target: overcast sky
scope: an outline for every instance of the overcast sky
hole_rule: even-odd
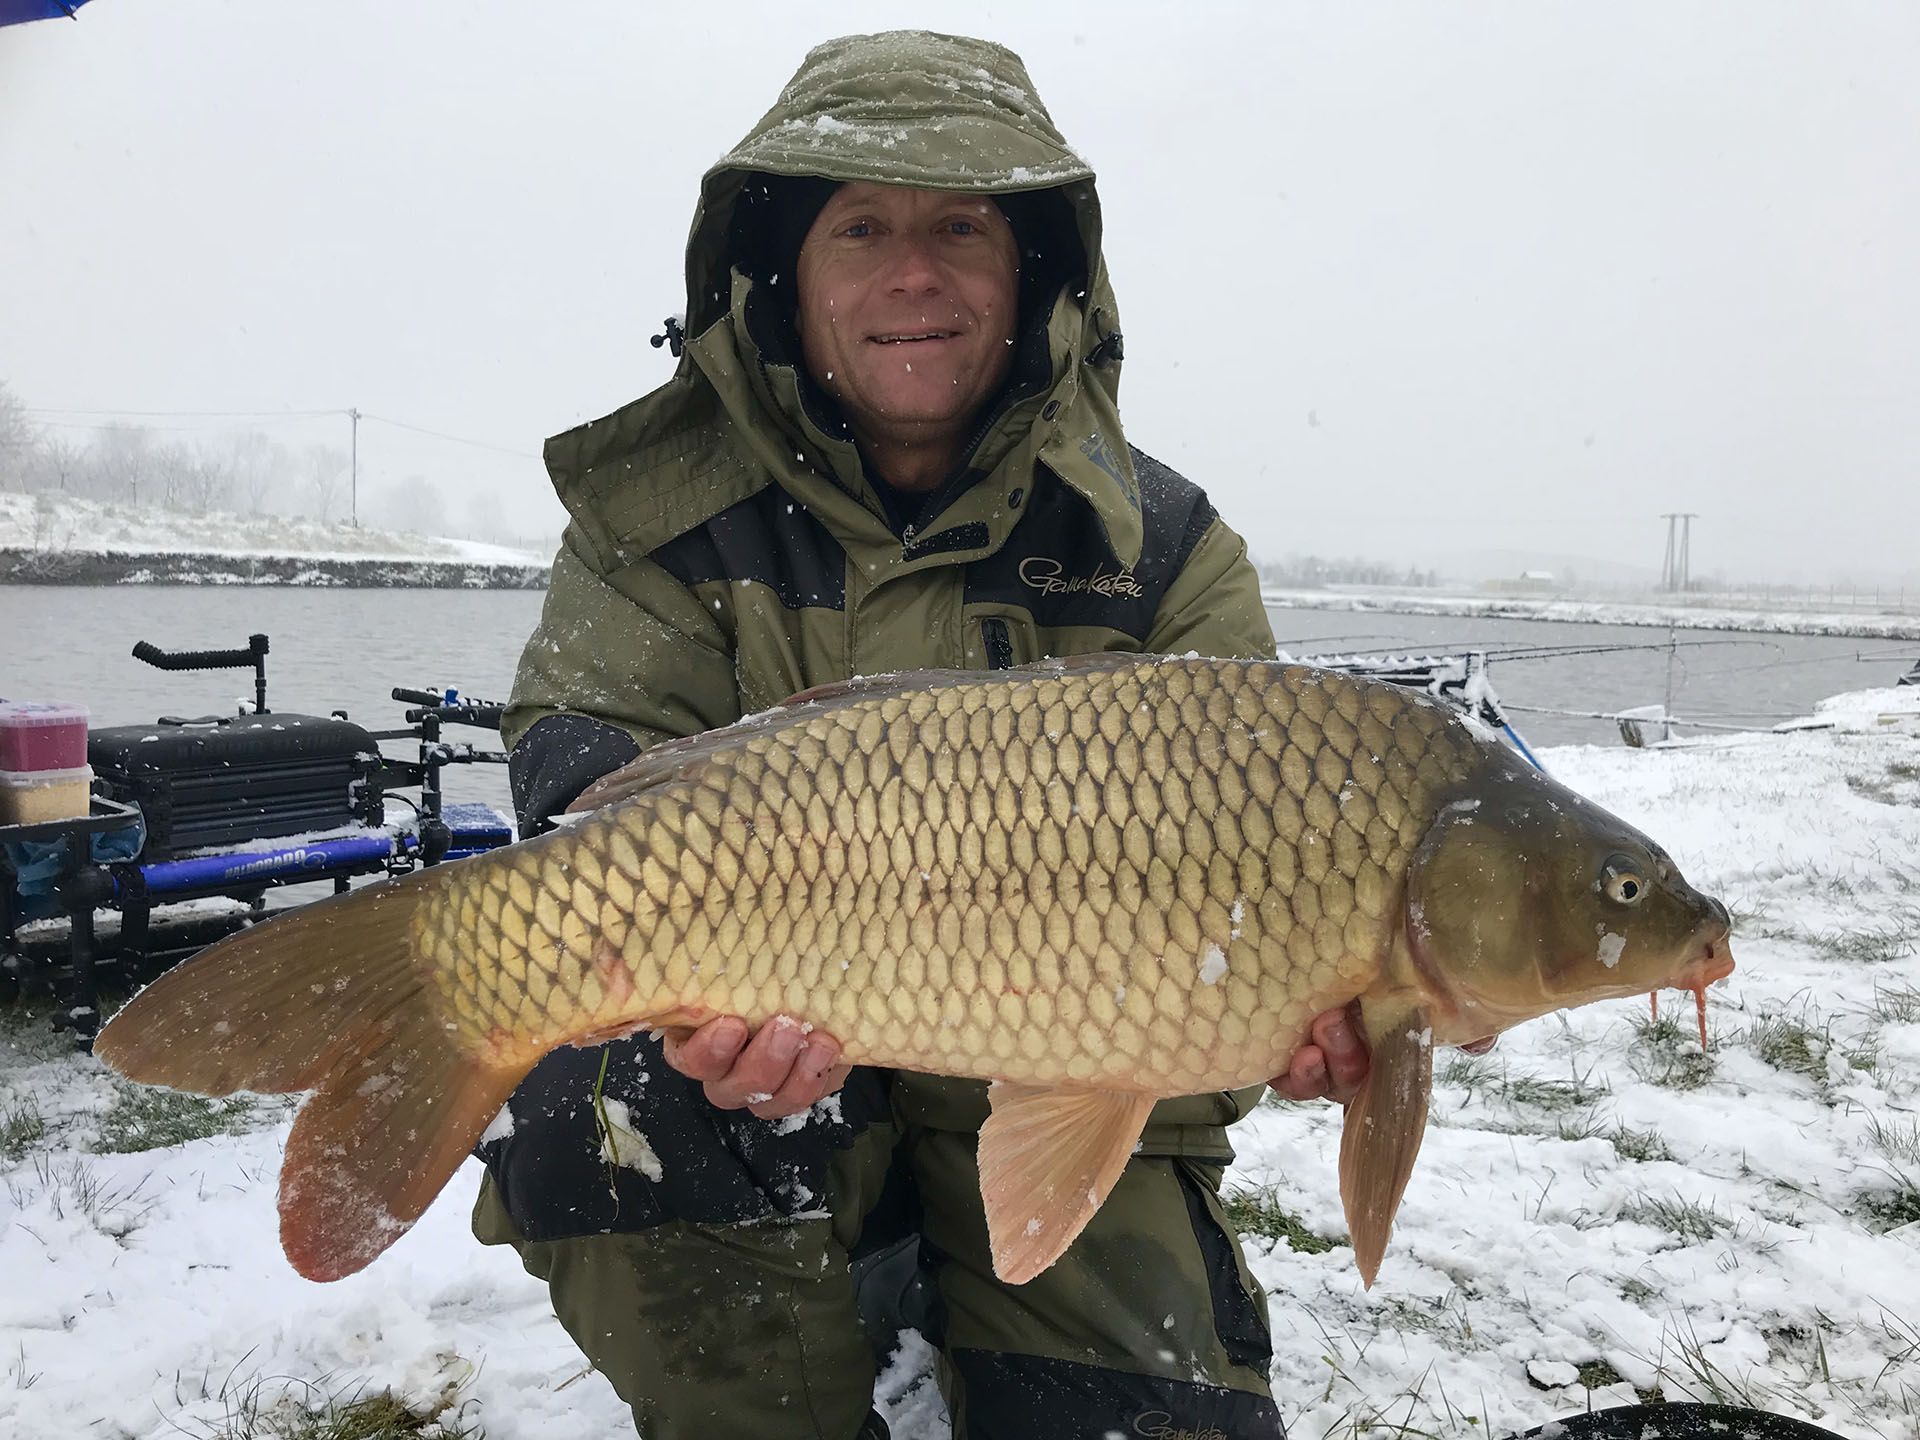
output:
[[[1122,408],[1130,438],[1200,481],[1259,556],[1336,552],[1441,566],[1450,548],[1660,565],[1666,511],[1695,511],[1694,569],[1747,577],[1920,579],[1920,4],[1693,3],[1059,4],[655,4],[637,0],[93,0],[77,20],[0,30],[0,374],[29,406],[175,412],[361,410],[500,448],[463,446],[368,422],[360,436],[367,485],[419,472],[455,491],[492,488],[528,530],[557,532],[560,517],[536,458],[542,437],[653,389],[672,367],[646,340],[683,302],[681,253],[700,174],[766,110],[809,46],[839,33],[914,25],[986,36],[1018,50],[1062,130],[1098,171],[1127,346]],[[347,439],[344,417],[258,421],[286,443]]]

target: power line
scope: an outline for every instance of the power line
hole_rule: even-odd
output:
[[[489,442],[450,434],[362,411],[358,418],[374,421],[439,439],[527,459],[540,460],[541,456],[533,453],[502,446]]]
[[[266,419],[299,419],[338,417],[370,420],[437,439],[525,459],[542,460],[539,454],[469,437],[457,435],[350,408],[294,411],[93,410],[52,407],[21,407],[25,414],[44,417],[73,416],[134,418],[153,420]],[[111,423],[90,423],[70,420],[48,419],[41,422],[61,428],[108,431],[119,427]],[[181,426],[151,426],[157,429],[193,429],[206,427],[185,425]]]
[[[285,410],[268,412],[256,411],[203,411],[177,410],[163,411],[80,409],[57,407],[21,407],[25,414],[43,415],[110,416],[148,418],[300,418],[343,415],[348,412],[338,409],[293,411]]]

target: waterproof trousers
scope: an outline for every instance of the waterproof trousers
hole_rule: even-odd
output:
[[[854,1440],[869,1416],[876,1362],[858,1311],[847,1265],[894,1174],[911,1180],[922,1263],[935,1282],[926,1338],[936,1346],[955,1440],[1053,1440],[1073,1436],[1204,1436],[1227,1440],[1281,1440],[1284,1431],[1268,1387],[1270,1341],[1264,1302],[1219,1202],[1220,1165],[1179,1156],[1137,1155],[1094,1220],[1058,1263],[1023,1286],[1004,1285],[992,1273],[975,1163],[976,1135],[911,1126],[896,1116],[873,1120],[826,1162],[824,1204],[798,1214],[719,1224],[666,1216],[635,1230],[528,1240],[516,1226],[491,1175],[478,1198],[473,1225],[481,1241],[515,1245],[528,1271],[549,1284],[556,1313],[577,1344],[632,1409],[637,1433],[648,1440]]]

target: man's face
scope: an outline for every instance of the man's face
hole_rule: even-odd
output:
[[[805,361],[812,378],[840,401],[862,439],[921,442],[959,436],[1001,386],[1010,367],[1017,300],[1017,247],[1011,228],[992,198],[868,183],[848,183],[834,192],[804,238],[797,265],[798,322]]]

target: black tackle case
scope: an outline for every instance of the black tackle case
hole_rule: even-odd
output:
[[[383,765],[377,742],[363,727],[344,720],[283,712],[94,729],[88,737],[88,761],[110,798],[139,806],[148,829],[143,858],[160,861],[200,848],[243,844],[258,839],[381,823],[384,815],[377,776]]]

